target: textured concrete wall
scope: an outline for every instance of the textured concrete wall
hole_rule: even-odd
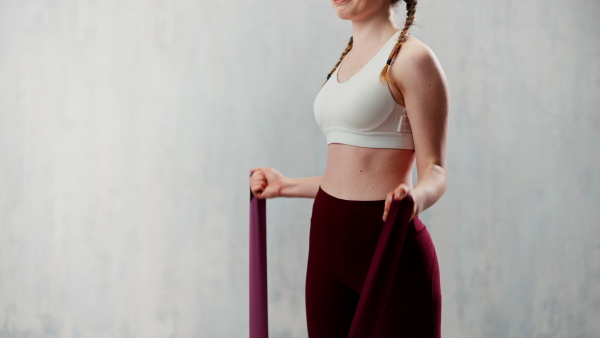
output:
[[[320,176],[325,168],[326,145],[311,113],[314,96],[349,39],[350,24],[338,19],[328,1],[141,1],[7,0],[0,2],[0,304],[0,337],[247,337],[248,315],[247,272],[248,168],[270,165],[290,177]],[[600,333],[600,195],[600,26],[598,1],[436,1],[421,1],[413,34],[433,48],[446,72],[451,90],[450,132],[448,141],[449,187],[441,201],[421,215],[436,244],[442,275],[444,337],[597,337]],[[270,328],[273,337],[306,337],[303,292],[312,199],[277,199],[268,201]]]

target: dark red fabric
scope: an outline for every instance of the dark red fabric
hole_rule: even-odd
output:
[[[385,224],[382,220],[385,201],[355,201],[336,198],[319,188],[313,206],[311,221],[309,254],[306,279],[306,310],[309,338],[334,337],[370,338],[377,337],[439,338],[441,323],[441,294],[438,263],[434,245],[427,229],[417,216],[408,223],[414,202],[409,198],[393,202]]]
[[[266,235],[266,201],[255,197],[250,192],[250,217],[249,246],[250,265],[249,278],[250,297],[249,302],[250,307],[249,311],[250,335],[251,338],[264,338],[268,337],[267,279]]]

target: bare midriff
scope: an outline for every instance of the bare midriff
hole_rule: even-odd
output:
[[[388,193],[392,191],[403,182],[412,188],[412,170],[415,158],[415,152],[411,149],[396,149],[368,148],[336,143],[328,144],[327,165],[320,187],[327,193],[337,198],[349,200],[385,200]]]

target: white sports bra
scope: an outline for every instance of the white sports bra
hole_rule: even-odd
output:
[[[379,79],[379,75],[398,38],[400,30],[393,35],[372,59],[347,81],[340,83],[337,77],[338,72],[344,60],[333,73],[331,77],[319,91],[314,101],[314,116],[328,143],[342,143],[361,147],[376,148],[414,149],[412,133],[405,107],[396,103],[387,84],[382,84]]]

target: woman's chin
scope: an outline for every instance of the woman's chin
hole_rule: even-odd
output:
[[[333,0],[334,5],[337,6],[341,6],[346,4],[352,0]]]

